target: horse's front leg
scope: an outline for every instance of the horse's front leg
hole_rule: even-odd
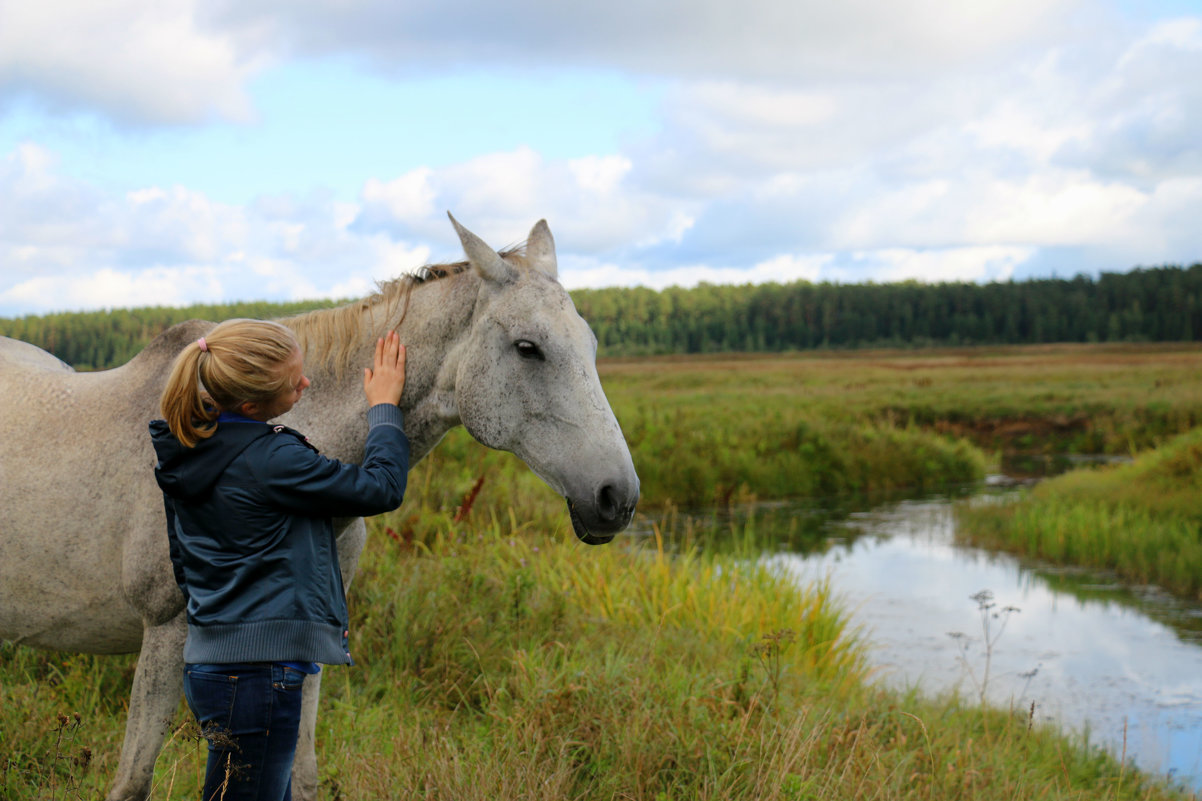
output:
[[[150,796],[155,763],[182,696],[183,648],[186,635],[185,617],[182,612],[166,623],[144,629],[142,645],[133,682],[125,735],[114,785],[107,797],[108,801],[142,801]]]
[[[313,801],[317,798],[319,785],[315,748],[315,733],[322,674],[307,676],[303,690],[302,708],[297,749],[292,770],[292,794],[295,801]],[[339,532],[337,540],[340,566],[345,587],[349,588],[357,569],[358,560],[366,541],[366,526],[362,517],[349,520],[335,520],[335,530]]]

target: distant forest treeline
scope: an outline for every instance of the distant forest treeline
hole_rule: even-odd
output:
[[[822,348],[906,347],[1065,342],[1183,341],[1202,339],[1202,263],[1188,267],[1139,268],[1127,273],[1103,273],[1099,278],[1047,279],[985,284],[963,283],[815,284],[807,283],[724,286],[704,285],[691,289],[670,288],[660,292],[643,289],[582,290],[572,293],[581,314],[590,322],[606,355],[800,350]]]
[[[328,301],[290,303],[253,302],[215,305],[194,305],[186,307],[147,307],[94,312],[68,312],[17,318],[0,318],[0,335],[23,340],[41,347],[77,369],[105,369],[123,364],[143,349],[150,340],[172,325],[192,319],[221,320],[240,317],[257,318],[283,317],[312,309],[335,305]]]
[[[1185,341],[1202,339],[1202,263],[1187,268],[1168,266],[1068,279],[1044,279],[988,284],[960,283],[818,284],[702,285],[688,289],[616,288],[572,291],[575,304],[598,336],[601,356],[845,348],[1073,342]],[[0,334],[35,343],[80,369],[101,369],[124,363],[166,327],[190,318],[277,317],[334,304],[318,301],[309,303],[249,303],[53,314],[0,320]]]

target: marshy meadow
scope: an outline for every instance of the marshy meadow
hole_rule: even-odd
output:
[[[355,668],[326,668],[316,742],[324,799],[538,799],[542,801],[713,799],[1193,799],[1200,786],[1139,767],[1121,748],[1123,731],[1084,733],[1045,721],[1034,705],[994,700],[984,691],[989,659],[1009,647],[1008,614],[987,595],[961,601],[981,621],[976,650],[927,657],[964,678],[957,691],[884,680],[874,655],[876,633],[858,621],[869,600],[851,603],[836,573],[799,579],[774,557],[830,548],[829,529],[895,500],[947,499],[957,544],[1135,586],[1153,585],[1185,605],[1202,600],[1202,436],[1202,346],[1113,344],[844,351],[607,359],[598,368],[642,480],[642,502],[633,528],[605,547],[578,544],[559,498],[511,455],[484,449],[458,429],[413,470],[404,506],[369,522],[369,544],[349,592]],[[135,659],[46,652],[0,643],[0,797],[14,801],[101,798],[115,771]],[[158,764],[152,800],[196,798],[203,770],[205,746],[182,704]],[[1031,480],[1039,465],[1069,459],[1057,476]],[[982,494],[1006,473],[1005,492]],[[821,526],[800,510],[822,508]]]

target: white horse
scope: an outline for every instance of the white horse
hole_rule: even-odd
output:
[[[161,494],[151,474],[155,461],[147,431],[174,355],[214,325],[194,320],[165,331],[124,367],[82,374],[29,344],[0,337],[0,638],[35,647],[102,654],[140,652],[132,689],[126,733],[110,801],[142,800],[150,793],[154,765],[182,693],[183,600],[170,567]],[[323,453],[343,461],[361,460],[367,429],[360,368],[370,363],[376,337],[395,327],[408,348],[407,378],[401,403],[414,463],[430,451],[450,428],[462,424],[481,444],[513,452],[566,499],[574,531],[584,543],[605,543],[630,523],[640,487],[625,440],[600,385],[595,366],[596,340],[558,280],[553,240],[544,220],[534,226],[524,249],[498,253],[452,219],[468,258],[464,263],[433,268],[383,284],[375,295],[347,305],[285,319],[301,341],[312,388],[283,422],[305,432]],[[320,677],[309,678],[292,784],[296,799],[316,798],[317,770],[313,741]],[[348,583],[367,536],[363,519],[336,520],[341,567]]]

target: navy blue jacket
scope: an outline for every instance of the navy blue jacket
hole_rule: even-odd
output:
[[[407,477],[409,448],[399,407],[379,403],[368,411],[369,430],[362,465],[346,464],[324,457],[297,432],[286,427],[254,422],[220,422],[214,435],[187,449],[176,439],[162,419],[149,423],[158,462],[154,474],[164,494],[173,569],[187,600],[188,633],[184,656],[187,663],[289,661],[349,664],[348,613],[331,518],[369,516],[395,509],[402,503]]]

